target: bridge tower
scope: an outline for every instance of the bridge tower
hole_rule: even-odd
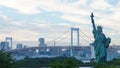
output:
[[[7,41],[8,43],[9,50],[10,49],[12,49],[12,37],[6,37],[6,42],[5,46],[7,46]]]
[[[70,52],[70,56],[73,56],[73,44],[74,40],[73,39],[73,32],[76,31],[77,31],[77,44],[79,47],[79,28],[71,28],[71,41]]]

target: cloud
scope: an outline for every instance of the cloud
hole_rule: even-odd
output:
[[[106,2],[104,1],[106,0],[94,0],[96,1],[92,1],[94,2],[90,4],[91,8],[95,9],[96,10],[105,10],[113,6],[111,5]]]
[[[0,34],[2,37],[3,38],[7,36],[11,36],[15,38],[15,39],[19,39],[19,41],[32,41],[30,40],[36,41],[40,37],[44,37],[48,40],[54,39],[55,38],[60,35],[66,31],[70,30],[71,27],[80,27],[81,31],[82,31],[92,39],[93,39],[92,30],[92,25],[90,19],[90,13],[93,12],[94,12],[95,16],[95,21],[96,25],[102,25],[104,29],[108,36],[110,35],[114,40],[116,40],[120,34],[120,33],[114,33],[116,32],[120,32],[119,22],[120,22],[119,17],[120,19],[120,1],[117,1],[116,5],[110,2],[108,1],[110,0],[8,0],[1,0],[0,3],[0,7],[4,7],[2,8],[0,8],[0,24],[1,22],[0,29],[1,27],[0,31],[3,32]],[[85,40],[81,40],[82,42],[84,41],[85,43]],[[8,12],[8,8],[9,10],[11,12]],[[81,36],[85,37],[84,35]],[[119,42],[116,43],[119,44]]]
[[[38,2],[40,1],[36,2],[38,1],[28,0],[8,0],[10,1],[6,0],[1,0],[0,3],[0,5],[12,8],[17,10],[22,13],[27,14],[39,13],[40,11],[38,9]]]
[[[79,13],[81,12],[77,11],[79,9],[74,8],[78,6],[79,3],[81,6],[85,4],[85,0],[81,0],[76,2],[70,2],[69,4],[69,0],[65,0],[68,2],[66,3],[61,1],[63,0],[57,0],[59,1],[54,0],[48,1],[50,0],[33,0],[35,1],[31,0],[17,0],[19,1],[13,0],[8,0],[10,1],[5,0],[1,0],[0,5],[15,9],[22,13],[27,14],[31,14],[40,13],[41,12],[40,9],[43,9],[49,11],[59,11],[65,13],[72,13],[77,14],[75,13]]]

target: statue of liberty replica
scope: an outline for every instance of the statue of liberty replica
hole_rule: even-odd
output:
[[[104,63],[102,64],[106,63],[107,59],[107,54],[106,49],[108,48],[111,41],[111,39],[110,38],[106,38],[106,37],[103,32],[102,29],[102,27],[101,26],[97,26],[97,29],[95,24],[94,21],[94,16],[92,12],[90,18],[91,16],[91,20],[93,28],[94,42],[94,48],[96,60],[97,63]]]

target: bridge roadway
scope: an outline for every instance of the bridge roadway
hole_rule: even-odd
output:
[[[25,56],[34,57],[39,57],[37,56],[41,57],[45,56],[43,57],[47,56],[45,57],[50,57],[54,56],[52,57],[57,56],[70,56],[70,49],[71,49],[75,50],[73,51],[74,55],[75,56],[79,59],[90,59],[91,57],[91,50],[90,46],[72,46],[74,47],[68,46],[38,46],[34,47],[30,47],[18,49],[8,50],[8,51],[12,53],[13,56],[19,59],[19,57],[23,57],[24,59]],[[120,46],[110,46],[107,50],[108,55],[110,58],[111,59],[115,58],[116,57],[120,56]]]
[[[35,46],[37,47],[32,47],[17,49],[9,50],[7,51],[11,52],[14,57],[14,58],[18,59],[22,57],[23,58],[27,56],[32,57],[30,58],[39,57],[50,57],[65,56],[70,56],[71,49],[73,49],[73,50],[72,54],[73,52],[75,57],[76,56],[79,60],[81,57],[77,57],[81,55],[82,56],[84,57],[81,59],[90,59],[90,57],[86,57],[85,53],[86,55],[86,53],[90,54],[90,47],[86,46],[81,46],[83,47],[79,46],[72,46],[74,47],[68,46]],[[83,51],[85,52],[82,52]]]
[[[30,47],[17,49],[8,50],[9,52],[13,52],[24,51],[35,50],[39,49],[37,50],[46,49],[53,49],[51,48],[58,49],[56,48],[64,49],[68,49],[68,50],[72,48],[75,50],[81,50],[85,48],[89,49],[91,47],[87,46],[72,46],[74,47],[68,46],[38,46],[34,47]],[[106,50],[120,50],[120,45],[118,46],[111,46]]]
[[[68,46],[37,46],[35,47],[30,47],[17,49],[8,50],[8,51],[13,53],[14,52],[27,51],[31,50],[35,50],[39,49],[37,50],[48,49],[54,49],[52,48],[57,49],[68,49],[68,50],[72,48],[72,49],[77,50],[81,50],[85,48],[90,48],[87,46],[81,46],[83,47],[79,46],[72,46],[74,47]]]

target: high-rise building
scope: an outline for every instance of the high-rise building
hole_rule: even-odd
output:
[[[47,46],[45,43],[45,42],[44,38],[39,38],[39,42],[40,42],[39,46]]]
[[[18,49],[23,48],[23,44],[19,43],[19,45],[18,43],[16,48]]]
[[[91,61],[94,61],[95,57],[94,45],[92,42],[90,45],[91,57]]]
[[[8,42],[1,42],[1,50],[6,50],[10,49],[9,44]]]
[[[8,42],[9,47],[8,45],[9,49],[12,49],[13,45],[12,47],[12,37],[6,37],[6,42]]]

